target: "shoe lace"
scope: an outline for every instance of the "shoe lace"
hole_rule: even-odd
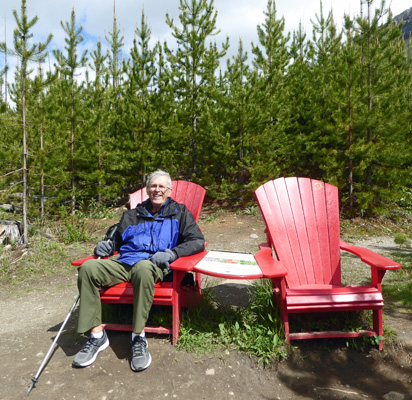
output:
[[[132,346],[132,353],[133,357],[138,357],[144,355],[147,345],[145,339],[142,338],[138,336],[134,339]]]
[[[94,349],[94,348],[98,347],[98,339],[94,338],[89,338],[85,345],[84,346],[79,352],[86,353],[90,351],[90,349]]]

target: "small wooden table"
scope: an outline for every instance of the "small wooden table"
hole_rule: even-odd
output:
[[[225,251],[217,251],[213,250],[208,252],[206,256],[193,268],[193,271],[212,276],[221,278],[236,279],[258,279],[263,278],[263,274],[255,260],[253,255],[245,253]]]

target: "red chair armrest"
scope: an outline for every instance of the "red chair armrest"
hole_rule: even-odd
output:
[[[402,267],[400,264],[392,260],[374,252],[368,249],[352,245],[340,240],[340,247],[342,250],[347,251],[355,255],[361,259],[365,263],[371,266],[379,269],[388,270],[398,269]]]
[[[254,255],[255,259],[261,270],[265,278],[277,278],[286,276],[287,272],[285,268],[281,262],[273,258],[272,254],[272,250],[269,244],[264,243],[259,245],[259,251]]]
[[[172,270],[187,271],[192,271],[195,265],[196,265],[205,257],[208,252],[204,249],[202,252],[188,256],[184,257],[180,257],[170,265],[170,266]]]
[[[97,256],[91,255],[84,257],[80,259],[72,261],[71,265],[72,264],[74,266],[79,266],[83,264],[86,261],[90,259],[97,259]]]
[[[82,265],[85,261],[92,259],[97,259],[98,257],[94,255],[91,255],[84,257],[80,259],[74,261],[73,260],[71,264],[74,266],[78,266]],[[116,251],[113,255],[119,254],[118,253],[118,251]],[[110,258],[108,257],[104,257],[104,259]]]
[[[171,264],[171,269],[185,271],[192,271],[194,266],[207,254],[206,250],[201,252],[190,256],[184,257],[179,258]],[[82,265],[86,261],[92,259],[97,259],[98,257],[94,255],[90,255],[74,261],[72,263],[73,266],[78,266]]]

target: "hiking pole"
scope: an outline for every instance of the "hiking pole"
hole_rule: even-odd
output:
[[[61,326],[55,338],[46,355],[35,376],[31,379],[33,381],[32,382],[29,388],[26,396],[28,396],[34,387],[37,382],[40,375],[43,369],[46,364],[50,354],[51,354],[52,350],[65,326],[73,311],[80,297],[80,294],[78,294],[69,312]]]
[[[34,387],[37,382],[40,375],[43,369],[47,362],[49,356],[52,351],[54,346],[58,339],[65,326],[73,311],[80,297],[80,294],[78,294],[70,310],[58,332],[43,361],[36,374],[32,379],[32,382],[29,388],[26,396],[28,396]],[[107,242],[112,243],[115,234],[119,226],[115,225],[108,229],[108,231],[105,238]],[[98,259],[102,259],[99,256]]]

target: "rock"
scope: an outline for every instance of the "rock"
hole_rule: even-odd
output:
[[[5,211],[7,212],[11,212],[15,211],[15,206],[12,204],[2,204],[1,206],[0,204],[0,208]]]
[[[406,395],[392,391],[383,396],[384,400],[404,400],[405,396]]]

